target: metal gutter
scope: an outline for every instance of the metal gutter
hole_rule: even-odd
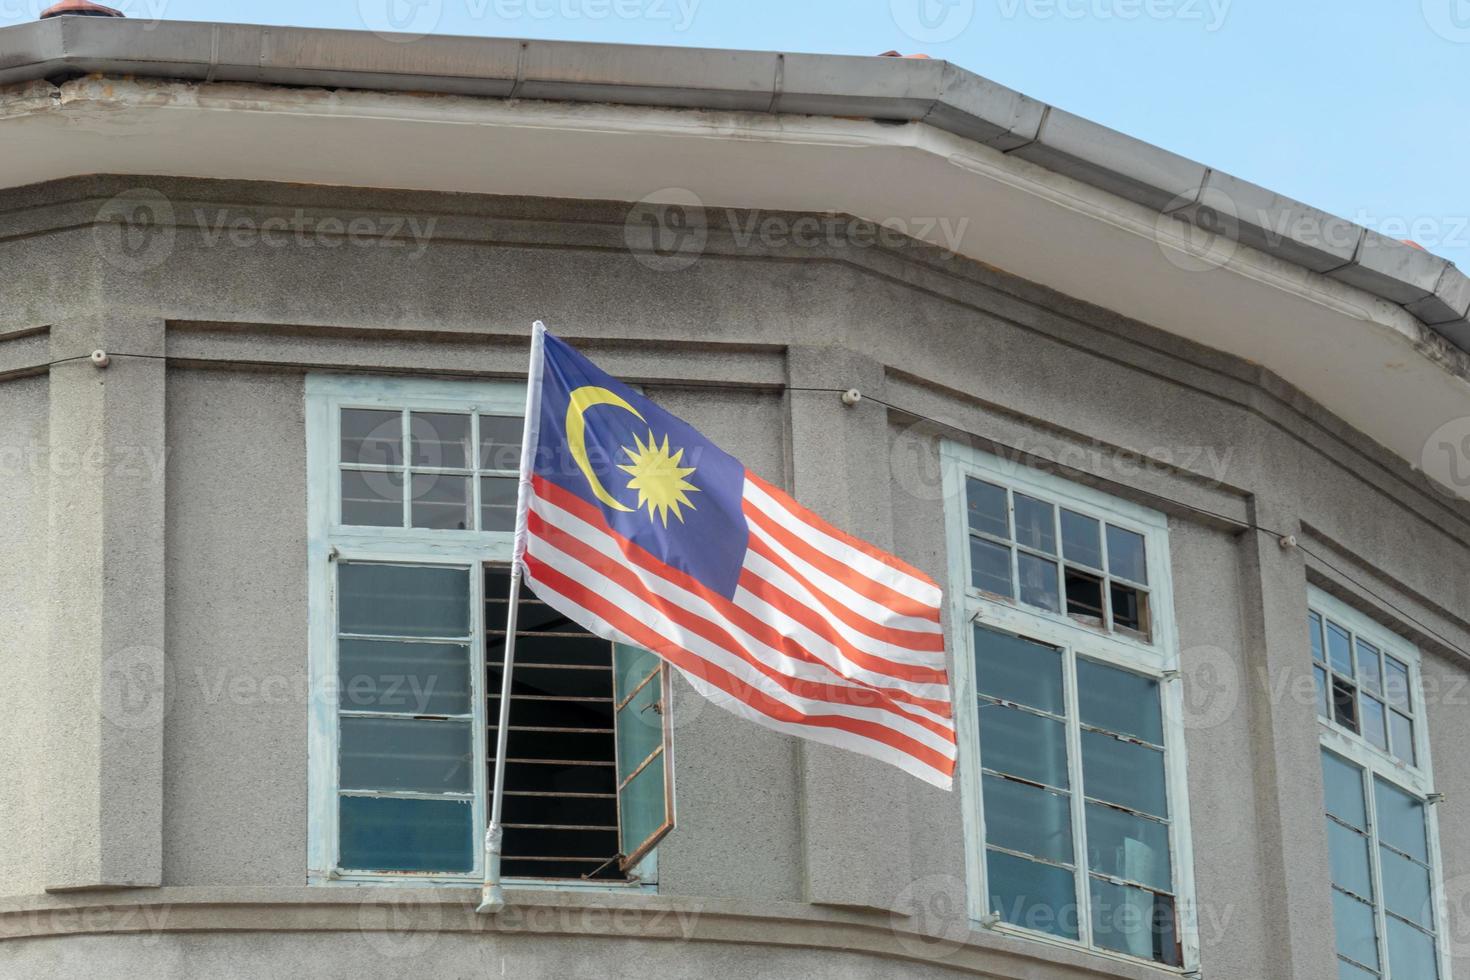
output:
[[[82,17],[61,17],[0,29],[0,86],[97,74],[218,81],[772,113],[812,114],[924,123],[1024,159],[1335,279],[1398,305],[1461,348],[1470,351],[1470,280],[1451,262],[1035,100],[944,61],[484,38],[387,36],[371,32]]]

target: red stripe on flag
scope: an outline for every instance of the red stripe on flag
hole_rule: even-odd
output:
[[[950,777],[954,772],[954,761],[920,742],[878,723],[859,720],[843,714],[817,715],[808,714],[774,699],[731,674],[666,639],[601,596],[552,568],[529,553],[525,557],[527,571],[533,582],[542,582],[593,615],[603,620],[639,645],[657,654],[678,668],[699,677],[750,707],[776,720],[790,724],[839,730],[886,745]]]
[[[865,575],[815,547],[769,517],[747,498],[742,502],[745,516],[796,556],[863,597],[888,608],[899,615],[939,622],[939,608],[908,597]]]
[[[769,645],[777,647],[800,659],[830,666],[753,615],[686,574],[669,566],[639,546],[613,531],[598,508],[556,484],[538,476],[533,478],[533,490],[537,495],[613,537],[631,563],[714,604],[729,604],[731,620]],[[845,658],[866,671],[915,683],[949,686],[947,670],[922,667],[891,660],[861,650],[842,637],[819,612],[766,585],[747,570],[742,572],[741,586],[758,598],[795,620],[839,651]],[[912,702],[946,716],[950,715],[949,704],[915,697]]]
[[[914,651],[942,653],[944,649],[943,636],[937,629],[933,632],[900,629],[879,624],[832,597],[811,582],[799,571],[764,542],[752,535],[749,540],[749,549],[775,566],[802,586],[835,618],[867,636],[886,644]],[[789,595],[774,583],[767,583],[768,586]],[[752,574],[747,567],[742,576]],[[789,596],[794,601],[800,601],[798,596]]]
[[[745,478],[766,493],[783,506],[796,518],[874,560],[936,589],[940,587],[929,576],[898,558],[835,527],[797,501],[786,492],[763,480],[747,469]]]
[[[551,525],[533,511],[528,516],[528,528],[532,535],[572,558],[591,571],[615,583],[656,609],[668,620],[735,656],[794,695],[803,699],[889,711],[953,743],[955,737],[951,727],[904,710],[885,692],[871,687],[827,684],[786,674],[753,654],[737,639],[716,623],[673,603],[649,589],[631,569],[579,540],[569,532]]]

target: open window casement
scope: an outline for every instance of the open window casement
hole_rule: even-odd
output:
[[[675,826],[668,664],[644,649],[618,644],[614,648],[614,688],[619,849],[619,868],[629,875]]]

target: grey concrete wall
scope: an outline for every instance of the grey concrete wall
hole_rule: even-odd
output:
[[[506,378],[522,371],[527,324],[540,316],[619,376],[649,383],[650,393],[817,511],[856,529],[943,581],[947,564],[936,463],[939,438],[964,439],[1170,513],[1201,937],[1206,976],[1324,980],[1333,975],[1312,704],[1282,696],[1273,679],[1305,668],[1302,622],[1308,581],[1327,587],[1432,650],[1425,672],[1450,688],[1468,669],[1443,643],[1470,648],[1470,508],[1428,490],[1417,474],[1261,370],[992,271],[915,252],[826,248],[770,255],[741,252],[715,234],[704,258],[681,272],[656,272],[622,249],[622,206],[158,180],[94,180],[0,195],[0,248],[21,204],[33,249],[77,248],[112,310],[167,320],[166,644],[170,696],[163,726],[163,884],[176,887],[302,885],[305,871],[305,544],[302,371],[328,368]],[[883,923],[911,882],[964,876],[959,800],[844,755],[813,751],[705,706],[689,712],[677,732],[681,828],[660,850],[662,895],[860,906]],[[410,246],[232,241],[218,225],[296,213],[414,220],[435,233]],[[126,252],[104,234],[41,235],[37,223],[76,219],[116,193],[142,186],[164,195],[177,219],[160,251]],[[1465,705],[1430,704],[1447,876],[1464,893],[1470,858],[1463,752]],[[51,321],[45,296],[55,285],[28,256],[29,280],[0,280],[0,297],[34,324]],[[81,950],[117,948],[100,938],[58,953],[49,939],[22,942],[24,962],[41,976]],[[235,943],[200,940],[156,954],[226,964]],[[859,387],[884,399],[845,409],[832,393],[782,392],[785,386]],[[1250,522],[1300,535],[1311,555],[1285,556],[1270,535],[1237,527]],[[0,383],[0,399],[33,400],[39,381]],[[15,810],[15,777],[0,783],[0,817]],[[742,390],[663,386],[668,380],[743,385]],[[888,842],[881,861],[864,861],[875,840]],[[1000,950],[1008,942],[982,933],[971,941]]]
[[[163,721],[165,727],[164,878],[166,884],[299,884],[305,881],[306,831],[307,622],[304,390],[300,376],[172,370],[168,376],[167,552],[167,646],[172,694]]]
[[[47,820],[46,761],[37,733],[44,730],[47,716],[45,678],[49,627],[44,574],[36,574],[47,565],[50,464],[48,453],[48,381],[43,375],[0,385],[0,500],[4,501],[4,518],[0,522],[0,639],[0,689],[9,692],[9,707],[0,713],[0,818],[7,844],[0,848],[0,894],[27,894],[41,891],[45,883],[44,858]]]

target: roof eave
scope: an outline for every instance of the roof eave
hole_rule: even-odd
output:
[[[0,86],[102,73],[202,81],[221,81],[771,113],[791,113],[920,122],[1033,162],[1167,215],[1230,235],[1268,254],[1347,283],[1401,307],[1460,348],[1470,352],[1470,280],[1450,262],[1260,187],[1042,103],[945,61],[527,40],[378,34],[373,32],[205,23],[61,17],[0,29]]]

